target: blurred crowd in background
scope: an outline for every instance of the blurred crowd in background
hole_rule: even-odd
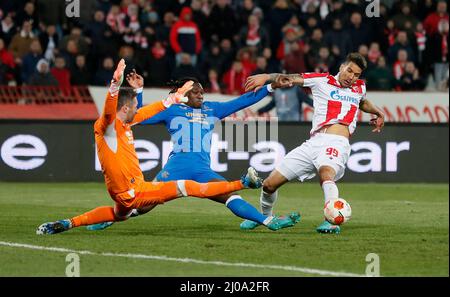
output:
[[[124,58],[128,66],[144,76],[146,86],[165,86],[167,81],[185,76],[195,76],[201,81],[207,91],[234,94],[243,94],[243,84],[248,75],[270,72],[300,73],[305,72],[328,72],[336,74],[347,53],[356,51],[365,56],[369,65],[364,75],[369,90],[403,91],[420,90],[447,90],[449,73],[448,46],[449,17],[447,11],[447,1],[426,0],[408,1],[380,0],[379,18],[366,16],[366,7],[372,2],[353,0],[160,0],[81,0],[80,17],[70,18],[66,16],[66,0],[0,0],[0,85],[58,85],[65,88],[74,85],[107,85],[111,79],[115,64],[120,58]]]

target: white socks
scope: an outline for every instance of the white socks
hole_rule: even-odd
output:
[[[269,216],[263,221],[263,225],[266,226],[269,224],[274,217],[273,216]]]
[[[325,203],[330,200],[339,198],[339,191],[334,181],[324,181],[322,184],[322,188],[324,193],[325,201]]]
[[[272,213],[273,205],[277,199],[278,193],[278,191],[273,192],[275,193],[270,194],[263,191],[261,191],[260,202],[261,210],[264,216],[270,216],[274,215]]]

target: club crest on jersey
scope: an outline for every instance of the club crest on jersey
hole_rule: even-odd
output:
[[[357,105],[359,104],[359,102],[358,98],[346,95],[341,94],[340,95],[339,90],[334,90],[330,92],[330,97],[335,100],[343,101],[351,103]]]
[[[362,87],[357,85],[353,85],[355,86],[352,86],[352,92],[361,93],[362,93]]]
[[[125,130],[125,134],[128,139],[128,143],[130,144],[134,144],[134,140],[132,131],[130,130],[126,131]]]

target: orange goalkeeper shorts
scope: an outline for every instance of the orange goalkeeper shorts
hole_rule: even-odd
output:
[[[168,182],[143,182],[137,185],[135,189],[132,189],[126,192],[121,193],[113,195],[113,199],[116,203],[116,207],[118,207],[125,212],[125,211],[130,210],[136,208],[141,208],[149,205],[158,204],[162,204],[167,201],[177,198],[178,196],[177,181],[170,181]]]

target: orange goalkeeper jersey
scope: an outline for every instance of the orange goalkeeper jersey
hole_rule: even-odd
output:
[[[102,169],[108,191],[113,196],[133,189],[144,180],[135,149],[134,144],[134,140],[131,126],[147,119],[164,110],[165,108],[161,101],[146,106],[138,110],[132,122],[128,124],[124,123],[116,117],[116,113],[118,98],[117,91],[113,96],[109,91],[106,98],[103,114],[95,123],[94,128],[95,140],[99,159]]]

